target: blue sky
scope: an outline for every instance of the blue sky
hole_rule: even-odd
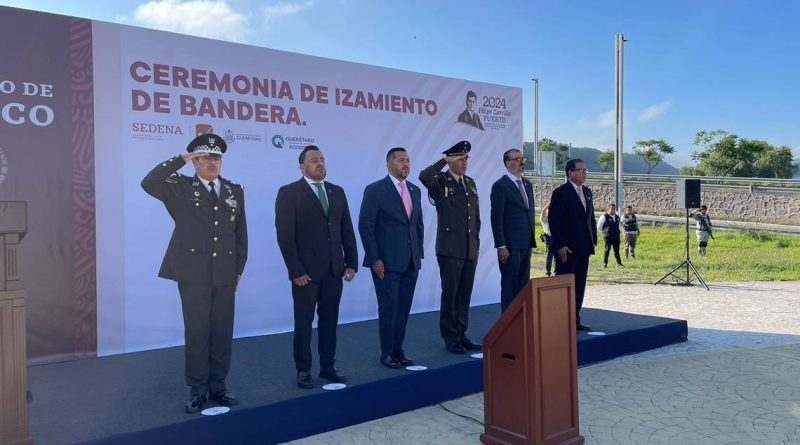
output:
[[[579,146],[606,148],[613,146],[614,68],[614,35],[622,32],[629,41],[625,47],[625,151],[642,138],[665,138],[679,150],[667,160],[677,166],[689,165],[696,130],[721,128],[746,138],[763,139],[773,144],[790,146],[800,157],[800,89],[796,80],[800,71],[799,2],[771,0],[617,1],[458,1],[298,0],[278,1],[230,0],[83,1],[69,0],[0,1],[4,5],[212,37],[271,48],[440,75],[522,87],[524,91],[525,140],[533,139],[533,76],[540,78],[539,135]]]

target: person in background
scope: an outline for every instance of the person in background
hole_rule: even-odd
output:
[[[542,227],[542,233],[539,239],[545,244],[546,250],[546,255],[545,268],[546,276],[551,276],[551,274],[555,252],[551,245],[552,238],[548,218],[550,203],[548,202],[543,208],[540,216],[540,220]]]
[[[605,246],[603,259],[604,267],[608,267],[608,259],[610,251],[613,247],[614,254],[618,267],[624,267],[619,253],[620,241],[620,224],[621,220],[619,216],[616,212],[616,205],[612,203],[609,205],[607,213],[601,216],[597,225],[597,231],[602,233]]]
[[[710,217],[707,213],[707,206],[702,204],[699,210],[691,211],[690,216],[696,220],[696,233],[698,245],[698,254],[702,256],[706,254],[707,247],[709,238],[713,240],[712,225]]]
[[[625,215],[623,215],[622,220],[624,235],[624,251],[626,260],[629,256],[635,260],[636,256],[635,251],[639,234],[639,227],[636,214],[635,214],[631,205],[628,205],[625,210]]]

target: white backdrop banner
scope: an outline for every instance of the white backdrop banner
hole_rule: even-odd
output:
[[[388,149],[400,145],[409,151],[412,169],[410,180],[420,186],[418,172],[441,157],[441,151],[461,140],[469,140],[473,146],[468,174],[476,179],[481,203],[481,250],[472,304],[499,302],[499,276],[489,221],[489,193],[492,183],[503,174],[502,151],[522,144],[522,89],[334,60],[93,21],[93,48],[97,233],[98,355],[103,355],[183,344],[183,327],[176,283],[156,277],[173,225],[162,204],[141,190],[140,181],[155,164],[182,152],[197,132],[211,129],[229,143],[221,175],[245,186],[249,239],[249,258],[236,298],[235,335],[239,337],[289,331],[293,325],[291,286],[276,242],[274,200],[278,187],[301,178],[297,157],[304,146],[311,144],[321,147],[328,163],[328,180],[345,188],[355,226],[365,185],[386,176],[385,155]],[[423,198],[426,250],[412,311],[438,310],[440,287],[435,252],[436,217],[434,208]],[[340,318],[342,323],[377,318],[377,302],[368,269],[360,268],[355,280],[344,287]],[[457,121],[465,107],[468,90],[478,95],[474,110],[480,117],[483,129]],[[188,175],[195,173],[189,164],[181,172]],[[359,261],[364,252],[359,242]]]

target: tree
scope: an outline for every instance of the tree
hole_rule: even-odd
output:
[[[800,169],[800,165],[794,163],[792,151],[790,147],[785,145],[777,147],[770,146],[760,158],[756,162],[755,166],[757,171],[758,177],[767,178],[792,178]]]
[[[603,172],[607,172],[613,169],[615,161],[615,151],[612,149],[608,149],[603,152],[597,156],[596,161],[600,166]]]
[[[633,147],[634,153],[643,159],[647,163],[648,167],[647,174],[650,174],[655,166],[661,162],[667,154],[671,154],[675,152],[675,148],[663,139],[638,140]]]
[[[790,178],[798,171],[799,166],[793,163],[791,151],[787,146],[774,146],[765,141],[745,139],[724,130],[719,129],[711,131],[700,130],[696,133],[694,145],[701,146],[702,150],[694,151],[691,156],[698,164],[694,169],[686,171],[708,176],[751,177]]]
[[[539,145],[539,150],[542,151],[547,152],[551,151],[556,153],[556,163],[558,169],[565,166],[569,156],[570,145],[564,143],[558,142],[548,138],[541,138]]]

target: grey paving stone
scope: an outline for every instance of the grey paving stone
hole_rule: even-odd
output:
[[[580,426],[587,444],[677,444],[741,444],[800,444],[800,313],[800,282],[766,282],[714,284],[708,292],[700,288],[643,285],[593,286],[587,290],[586,305],[597,308],[685,319],[689,321],[689,341],[579,369]],[[437,405],[292,442],[297,445],[479,444],[480,424],[452,414]],[[483,396],[479,394],[444,403],[449,410],[483,421]]]

